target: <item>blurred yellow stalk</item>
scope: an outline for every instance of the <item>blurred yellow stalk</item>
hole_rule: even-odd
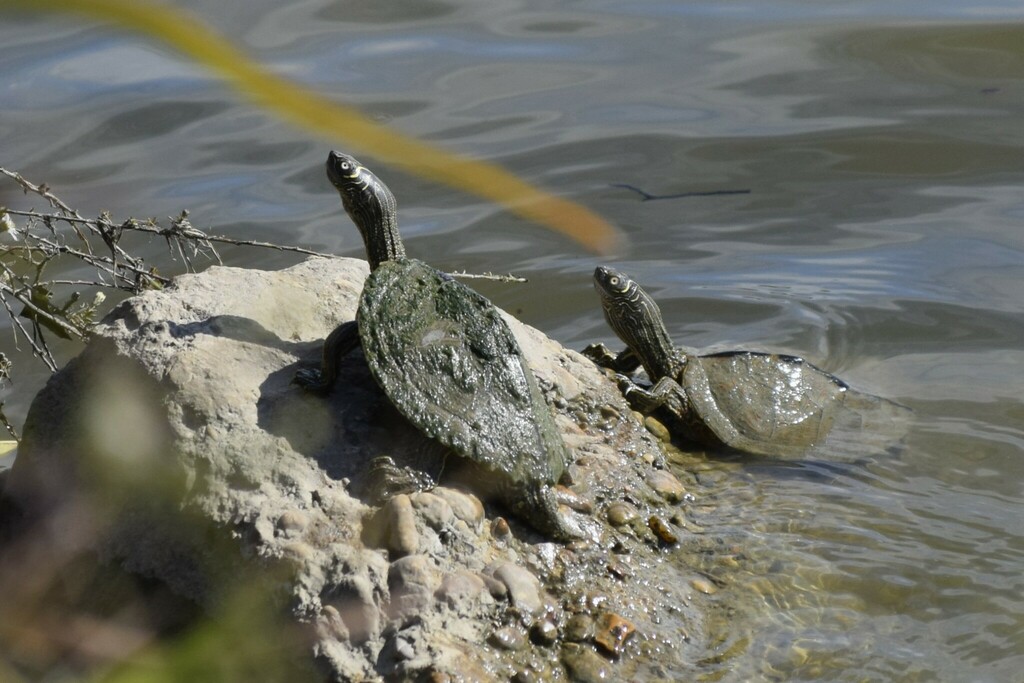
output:
[[[337,103],[288,80],[265,71],[221,36],[195,18],[168,5],[132,0],[0,0],[0,8],[81,13],[131,29],[166,42],[197,62],[220,74],[226,81],[255,102],[299,126],[328,138],[344,140],[346,151],[364,152],[375,158],[411,173],[496,202],[521,216],[564,234],[597,253],[609,254],[618,246],[619,234],[613,227],[589,209],[536,188],[497,166],[455,155],[373,122],[354,109]]]

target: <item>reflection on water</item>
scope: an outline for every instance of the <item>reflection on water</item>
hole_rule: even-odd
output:
[[[622,228],[631,243],[615,262],[657,297],[676,342],[703,350],[749,348],[799,354],[861,389],[896,399],[915,409],[911,432],[897,453],[856,464],[686,461],[706,492],[687,511],[729,551],[708,555],[706,570],[727,584],[717,597],[733,614],[690,673],[712,680],[1013,680],[1024,663],[1024,533],[1020,524],[1024,491],[1024,354],[1023,127],[1024,28],[1018,3],[985,3],[993,24],[904,25],[890,17],[967,20],[983,8],[962,3],[832,2],[590,4],[583,11],[554,11],[538,3],[509,7],[396,2],[366,4],[250,2],[241,14],[217,3],[194,3],[199,13],[274,68],[355,104],[380,121],[474,156],[498,162],[551,191],[583,202]],[[319,170],[328,141],[312,139],[233,98],[215,81],[169,54],[132,38],[56,21],[6,21],[0,27],[3,164],[47,182],[87,215],[108,208],[117,216],[174,215],[188,207],[196,225],[243,237],[288,242],[353,255],[363,250]],[[443,268],[519,272],[532,280],[522,286],[479,285],[496,302],[571,346],[612,340],[589,282],[595,262],[564,241],[478,200],[380,168],[398,198],[409,251]],[[0,346],[15,362],[16,384],[2,393],[9,415],[23,416],[30,390],[42,382],[27,353]],[[748,187],[751,194],[642,202],[620,182],[658,194]],[[293,261],[281,254],[226,249],[227,263],[273,268]],[[166,272],[174,271],[161,243],[137,247]],[[5,187],[0,205],[17,201]]]

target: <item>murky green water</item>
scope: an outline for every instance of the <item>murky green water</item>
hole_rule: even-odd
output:
[[[336,96],[402,131],[504,166],[560,195],[583,202],[622,228],[630,243],[615,261],[658,297],[675,338],[698,349],[759,348],[800,354],[856,385],[914,407],[914,425],[900,453],[855,466],[722,462],[699,473],[719,493],[699,502],[723,534],[746,549],[730,591],[740,612],[699,669],[713,680],[1011,681],[1024,670],[1024,403],[1024,17],[1017,3],[831,2],[671,2],[469,5],[446,2],[314,2],[187,5],[275,70]],[[196,224],[223,233],[358,255],[362,246],[321,175],[322,159],[334,141],[314,139],[239,100],[213,78],[169,52],[132,36],[59,20],[4,17],[0,28],[0,164],[47,183],[86,214],[108,209],[118,217],[175,214],[188,207]],[[514,271],[532,279],[521,288],[481,287],[501,305],[572,347],[610,338],[589,282],[595,259],[575,245],[467,196],[376,166],[399,196],[408,250],[446,269]],[[16,383],[2,391],[10,415],[20,418],[44,375],[4,337],[0,348],[16,361]],[[273,252],[226,249],[225,262],[273,269],[294,260]],[[644,202],[619,182],[656,194],[748,188],[747,194]],[[175,271],[162,242],[140,248],[166,271]],[[14,203],[13,188],[3,185],[0,204]]]

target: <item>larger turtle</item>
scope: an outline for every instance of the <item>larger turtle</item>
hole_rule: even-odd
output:
[[[616,356],[602,344],[593,344],[583,351],[592,360],[619,373],[620,387],[633,407],[644,414],[656,413],[667,421],[674,435],[713,447],[725,447],[752,454],[776,456],[796,455],[824,442],[836,424],[889,431],[888,425],[904,416],[906,409],[887,400],[852,390],[846,383],[797,356],[744,351],[696,355],[672,344],[656,302],[634,281],[614,268],[597,266],[593,283],[600,297],[606,321],[628,348]],[[642,365],[654,387],[644,388],[627,376]]]
[[[553,488],[565,470],[568,455],[551,413],[509,327],[495,306],[477,292],[421,261],[406,257],[398,229],[395,196],[379,178],[350,155],[332,150],[326,162],[327,175],[364,240],[370,271],[364,284],[355,321],[343,323],[325,339],[321,369],[300,371],[294,381],[312,391],[327,391],[337,379],[339,360],[360,344],[373,377],[399,412],[423,433],[483,470],[487,492],[494,492],[513,512],[539,530],[564,539],[576,535],[560,514]]]

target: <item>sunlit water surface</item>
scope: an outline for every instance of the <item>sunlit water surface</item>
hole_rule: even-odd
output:
[[[892,453],[852,465],[711,461],[697,476],[715,485],[700,503],[715,531],[745,549],[723,598],[735,602],[736,619],[688,674],[727,680],[1010,681],[1024,671],[1024,404],[1024,191],[1024,25],[1018,3],[830,2],[665,2],[467,5],[438,0],[340,4],[321,0],[280,5],[264,0],[230,10],[227,3],[185,3],[269,67],[351,104],[401,131],[504,166],[553,192],[586,204],[620,227],[629,245],[613,260],[657,297],[677,341],[705,349],[758,348],[802,355],[857,387],[895,399],[915,410],[911,433]],[[82,213],[163,217],[189,208],[196,225],[222,233],[359,256],[363,247],[322,176],[322,159],[334,141],[314,139],[241,101],[214,78],[165,49],[125,34],[64,21],[5,17],[0,25],[0,164],[48,184]],[[472,197],[375,165],[396,192],[409,251],[443,268],[515,272],[531,278],[527,286],[480,285],[499,304],[571,347],[613,340],[600,315],[589,277],[597,260],[582,248]],[[19,421],[45,375],[6,335],[0,347],[15,363],[15,383],[2,391],[8,414]],[[295,261],[276,252],[223,249],[225,263],[273,269]],[[748,189],[749,194],[642,201],[639,193],[615,184],[629,184],[651,194]],[[166,273],[181,270],[160,242],[135,246]],[[0,205],[22,201],[4,184]]]

